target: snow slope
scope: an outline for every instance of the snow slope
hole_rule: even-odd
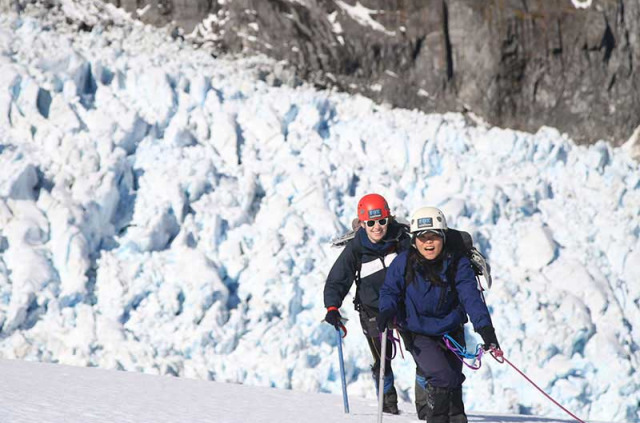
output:
[[[640,348],[640,168],[625,152],[602,143],[580,147],[550,127],[533,134],[470,125],[461,114],[433,115],[378,106],[366,99],[303,87],[273,87],[261,80],[274,64],[263,58],[215,59],[160,30],[141,25],[113,7],[91,2],[62,0],[47,9],[30,7],[20,16],[5,11],[0,21],[0,356],[292,389],[311,392],[340,392],[335,339],[332,328],[323,323],[322,284],[338,252],[327,243],[349,225],[359,196],[374,191],[387,196],[397,216],[423,204],[441,206],[453,226],[469,231],[492,262],[495,288],[487,294],[499,340],[508,357],[569,408],[583,418],[612,421],[640,420]],[[490,363],[474,374],[467,373],[466,398],[468,410],[559,416],[563,414],[504,365]],[[342,308],[349,320],[345,351],[350,394],[373,399],[368,353],[348,297]],[[407,359],[393,362],[402,398],[411,401],[415,366]]]
[[[3,383],[0,389],[0,418],[3,422],[16,423],[46,422],[51,423],[173,423],[177,422],[202,423],[208,422],[225,423],[260,423],[283,422],[297,423],[303,420],[308,423],[343,422],[371,422],[377,419],[377,407],[375,402],[350,397],[350,414],[344,414],[342,397],[337,395],[305,393],[286,390],[176,378],[20,361],[0,360],[0,371],[3,375]],[[554,423],[568,420],[533,418],[524,416],[483,414],[470,416],[470,422]],[[383,415],[383,421],[401,423],[417,421],[415,412],[404,410],[400,416]]]

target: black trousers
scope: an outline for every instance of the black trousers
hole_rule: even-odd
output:
[[[460,388],[466,377],[462,372],[463,364],[454,353],[447,349],[441,337],[428,336],[415,333],[411,335],[411,344],[408,348],[414,359],[421,375],[424,375],[427,385],[451,389]],[[454,331],[451,335],[459,344],[464,345],[464,331],[461,327],[459,330]]]
[[[376,321],[377,311],[371,310],[361,307],[359,313],[361,325],[374,360],[372,368],[372,377],[377,393],[379,392],[379,383],[381,360],[381,341]],[[393,348],[389,347],[385,353],[386,358],[383,388],[383,412],[394,414],[398,414],[397,399],[397,392],[394,385],[394,377],[391,362]]]
[[[362,305],[359,314],[361,326],[374,360],[374,363],[371,369],[375,377],[379,372],[380,366],[381,344],[380,334],[378,330],[376,319],[378,313],[363,306]],[[387,360],[385,364],[385,377],[392,374],[391,358],[392,356],[392,349],[387,343],[386,356]]]

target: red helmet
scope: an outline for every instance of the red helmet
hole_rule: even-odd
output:
[[[389,217],[390,215],[390,210],[387,202],[384,197],[378,194],[368,194],[361,198],[358,204],[357,212],[359,221],[376,220]]]

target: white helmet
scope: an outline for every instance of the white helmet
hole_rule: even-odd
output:
[[[413,212],[411,216],[410,227],[410,231],[414,236],[421,232],[428,231],[433,231],[442,235],[448,229],[445,217],[442,211],[434,207],[421,207]]]

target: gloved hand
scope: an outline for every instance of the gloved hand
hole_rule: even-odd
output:
[[[389,309],[380,312],[377,317],[376,320],[379,332],[382,334],[395,315],[395,311]]]
[[[341,325],[341,316],[337,308],[338,307],[328,307],[327,309],[327,313],[324,320],[328,323],[332,325],[337,329],[339,329]]]
[[[497,339],[494,328],[491,326],[485,326],[478,329],[477,331],[482,338],[484,343],[483,347],[485,350],[489,350],[493,344],[498,351],[500,348],[500,346]]]

